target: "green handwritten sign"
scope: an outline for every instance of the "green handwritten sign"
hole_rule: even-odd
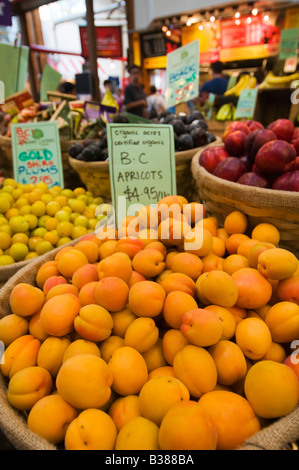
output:
[[[46,64],[44,68],[41,80],[41,84],[40,97],[41,101],[47,101],[48,98],[47,93],[49,91],[56,91],[60,82],[62,75],[54,69],[48,64]]]
[[[286,59],[291,57],[297,57],[298,42],[299,32],[299,28],[292,28],[288,29],[283,29],[281,32],[280,42],[280,46],[279,59]]]
[[[63,187],[64,185],[61,155],[60,141],[57,122],[46,122],[14,124],[11,125],[12,137],[13,163],[15,180],[24,184],[35,184],[39,182],[45,182],[50,188],[56,185]]]
[[[166,84],[165,99],[167,108],[192,100],[198,96],[199,88],[199,40],[195,40],[190,43],[175,50],[167,55]]]
[[[137,204],[146,205],[157,204],[159,200],[168,195],[176,195],[176,176],[173,129],[172,125],[124,124],[109,123],[107,127],[110,178],[111,184],[112,201],[115,213],[116,226],[120,209],[120,203],[125,201],[126,211],[130,205]],[[124,215],[122,211],[120,220]]]
[[[240,94],[237,104],[235,115],[236,118],[243,118],[252,119],[254,114],[256,103],[258,90],[257,89],[243,89]]]

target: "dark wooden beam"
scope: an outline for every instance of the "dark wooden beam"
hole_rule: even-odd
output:
[[[127,25],[129,33],[128,34],[128,46],[127,54],[128,66],[132,65],[133,63],[134,58],[133,47],[133,35],[130,31],[134,30],[135,26],[134,15],[134,1],[132,0],[126,0],[126,11]]]
[[[35,102],[39,101],[38,93],[36,85],[34,69],[32,58],[32,55],[29,51],[28,73],[28,77],[30,85],[32,95]],[[19,14],[21,30],[22,38],[22,44],[25,45],[29,47],[31,45],[30,44],[27,27],[27,23],[25,13],[20,13],[22,14]]]
[[[96,30],[94,22],[94,15],[93,0],[86,0],[86,15],[87,27],[88,43],[88,47],[89,55],[88,60],[91,76],[92,74],[93,90],[93,99],[98,102],[100,101],[100,88],[98,72],[97,56],[96,43]]]

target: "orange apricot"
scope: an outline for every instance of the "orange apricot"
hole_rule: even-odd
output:
[[[81,307],[78,297],[73,294],[66,293],[66,294],[57,295],[48,300],[44,305],[41,311],[40,319],[43,330],[50,335],[60,337],[69,334],[73,329],[74,320],[78,313]]]
[[[88,264],[88,260],[85,254],[81,251],[77,249],[72,248],[61,255],[58,261],[58,267],[59,271],[62,275],[68,279],[71,279],[75,271],[83,265]]]
[[[47,301],[51,298],[57,295],[61,295],[63,294],[70,293],[75,295],[78,296],[79,292],[77,287],[75,285],[67,283],[68,284],[63,284],[65,283],[56,285],[50,289],[46,296],[46,301]]]
[[[66,450],[74,451],[75,450],[94,450],[98,451],[105,450],[114,450],[117,434],[117,430],[113,421],[109,415],[100,409],[85,409],[70,423],[66,431],[64,442]]]
[[[42,398],[35,403],[28,414],[27,423],[30,430],[53,444],[59,444],[64,440],[66,431],[69,424],[78,416],[78,411],[63,399],[57,392],[56,394],[48,395]]]
[[[149,373],[154,370],[158,368],[163,367],[167,365],[167,362],[164,356],[163,352],[163,348],[162,339],[159,337],[155,344],[141,355],[144,359],[147,366],[148,372]]]
[[[238,289],[236,284],[231,276],[227,273],[223,271],[219,270],[213,270],[206,273],[204,277],[201,280],[200,285],[200,289],[202,294],[211,304],[215,304],[224,307],[231,307],[235,305],[237,301],[238,297]]]
[[[232,233],[228,238],[225,243],[228,254],[237,254],[239,247],[244,241],[248,241],[250,239],[249,238],[246,234],[242,233]]]
[[[87,240],[81,240],[75,244],[74,248],[84,253],[88,261],[88,263],[92,264],[97,262],[98,260],[98,244],[97,246],[94,242]]]
[[[213,236],[210,231],[205,228],[196,226],[186,234],[184,238],[184,250],[189,253],[194,254],[200,257],[206,256],[212,251],[213,247]]]
[[[175,404],[182,401],[188,401],[190,398],[190,394],[186,386],[181,381],[176,378],[168,376],[160,376],[149,380],[144,384],[139,393],[139,407],[141,415],[153,422],[159,427],[163,418],[168,410]]]
[[[257,242],[248,252],[248,258],[249,266],[256,269],[258,265],[258,259],[261,253],[269,249],[275,248],[275,245],[271,243],[265,242]]]
[[[72,278],[72,285],[74,285],[80,291],[81,288],[86,284],[91,282],[95,282],[99,280],[98,274],[98,270],[96,265],[88,263],[80,267],[73,273]]]
[[[132,312],[137,316],[155,317],[161,313],[162,311],[166,295],[164,288],[160,285],[154,281],[146,280],[147,281],[142,281],[135,284],[130,288],[129,295],[129,306]],[[120,308],[117,310],[121,310]]]
[[[286,279],[293,275],[296,271],[298,264],[298,259],[291,251],[280,248],[274,248],[264,251],[258,258],[258,264],[257,269],[266,277],[272,280],[281,280]]]
[[[130,346],[136,349],[138,352],[143,353],[149,349],[155,344],[158,339],[159,335],[159,330],[154,320],[150,317],[137,317],[128,327],[125,333],[124,340],[124,346]]]
[[[111,394],[111,386],[113,378],[111,372],[106,363],[103,359],[93,354],[76,354],[64,362],[59,370],[56,379],[56,385],[58,393],[69,403],[76,408],[83,410],[87,408],[98,408],[105,404],[109,399]]]
[[[217,382],[217,371],[215,363],[212,357],[205,348],[188,344],[174,356],[173,367],[175,376],[185,384],[189,391],[192,397],[199,397],[204,393],[213,390]]]
[[[44,368],[37,366],[30,366],[16,372],[11,378],[8,385],[7,394],[7,400],[15,409],[28,411],[42,398],[50,394],[53,383],[50,373]]]
[[[194,202],[189,202],[189,203],[183,205],[183,213],[187,219],[188,224],[193,227],[201,220],[206,216],[206,212],[205,208],[202,203]]]
[[[110,312],[114,312],[125,308],[127,304],[129,295],[129,288],[127,284],[124,280],[120,278],[115,276],[111,276],[100,279],[95,288],[94,293],[95,300],[97,304],[105,308]]]
[[[199,276],[202,272],[203,264],[202,260],[197,256],[190,253],[183,252],[176,255],[173,259],[171,266],[171,270],[174,272],[179,272],[185,274],[195,281]]]
[[[59,275],[58,265],[58,261],[52,260],[44,263],[38,268],[36,276],[36,281],[37,285],[39,288],[43,288],[44,283],[48,277],[54,276],[55,275]]]
[[[104,241],[103,242],[99,248],[99,259],[101,260],[112,254],[116,252],[116,248],[118,243],[118,241],[114,239],[110,240],[109,239]]]
[[[122,279],[127,283],[131,277],[132,271],[132,263],[130,257],[125,253],[120,252],[116,252],[100,261],[97,266],[98,274],[99,279],[102,279],[106,277],[118,277]]]
[[[128,306],[123,309],[115,312],[112,312],[113,326],[112,330],[112,334],[124,338],[125,334],[126,331],[128,327],[137,317]]]
[[[38,353],[41,345],[40,341],[29,334],[27,334],[16,339],[7,347],[3,354],[0,367],[3,375],[10,378],[17,372],[28,367],[36,366]]]
[[[37,360],[37,365],[49,371],[52,377],[56,377],[59,370],[63,361],[63,357],[65,352],[67,348],[71,343],[69,339],[65,337],[60,338],[58,337],[48,337],[41,345],[38,353]]]
[[[146,280],[146,278],[141,274],[136,271],[133,270],[130,278],[128,282],[129,289],[130,288],[131,288],[133,284],[134,284],[138,282]]]
[[[282,301],[277,303],[271,307],[268,311],[266,315],[265,322],[269,329],[271,333],[273,341],[282,343],[290,342],[299,338],[299,306],[295,303],[286,301]]]
[[[137,272],[141,274],[146,278],[150,278],[158,276],[165,268],[164,255],[159,251],[153,248],[148,248],[143,250],[137,252],[133,259],[132,262],[133,269]]]
[[[177,272],[172,272],[162,279],[160,285],[164,288],[166,295],[173,291],[181,291],[186,293],[194,297],[196,287],[195,283],[191,277],[183,273]]]
[[[254,229],[252,230],[251,237],[260,241],[263,242],[271,243],[277,246],[280,240],[280,233],[278,229],[273,224],[267,223],[261,223],[257,225],[256,225]]]
[[[212,312],[219,318],[222,323],[222,334],[221,339],[225,339],[228,340],[232,338],[234,336],[236,327],[236,322],[234,317],[232,313],[226,308],[222,307],[218,305],[211,304],[205,307],[204,308],[204,309]]]
[[[169,365],[167,366],[161,366],[154,369],[149,373],[148,378],[149,380],[156,377],[164,375],[175,377],[173,369],[173,367]]]
[[[41,309],[44,303],[45,299],[45,295],[42,289],[36,287],[24,282],[21,282],[14,287],[11,292],[10,297],[10,305],[12,312],[17,315],[25,317],[34,315],[36,313]]]
[[[213,241],[212,252],[217,255],[217,256],[222,257],[224,256],[226,251],[226,247],[225,243],[222,239],[217,236],[213,236]]]
[[[179,329],[181,325],[183,315],[190,310],[196,309],[198,307],[196,302],[193,296],[185,292],[177,290],[176,292],[175,290],[168,293],[165,300],[162,313],[165,321],[171,328]]]
[[[63,276],[57,275],[59,276],[52,276],[48,278],[45,282],[43,286],[43,292],[47,295],[50,289],[56,285],[67,284],[67,280]]]
[[[163,354],[168,364],[173,365],[174,358],[178,351],[182,350],[189,342],[179,329],[171,328],[164,333],[162,340],[162,344]]]
[[[142,228],[157,228],[159,223],[159,214],[157,208],[157,207],[147,205],[143,205],[138,212],[137,217],[139,225]]]
[[[227,233],[231,235],[231,234],[240,233],[245,233],[248,225],[248,219],[246,215],[240,211],[236,210],[231,212],[225,217],[224,223],[224,227]]]
[[[273,341],[272,341],[271,345],[267,352],[266,353],[261,359],[262,360],[271,360],[277,362],[282,363],[285,361],[286,357],[286,352],[284,347],[280,344]]]
[[[231,277],[233,281],[237,287],[238,293],[238,297],[236,302],[236,306],[243,308],[250,309],[256,309],[266,305],[269,301],[272,295],[272,286],[268,280],[255,268],[241,268],[233,273]]]
[[[118,240],[117,241],[115,252],[121,252],[127,254],[130,258],[131,260],[135,255],[135,254],[144,248],[144,244],[142,240],[135,238],[126,237]]]
[[[270,330],[265,322],[261,319],[252,317],[248,317],[243,320],[237,325],[235,335],[236,343],[241,349],[246,357],[253,360],[259,360],[266,354],[270,347],[272,343],[272,339]]]
[[[122,396],[139,393],[142,387],[148,379],[148,371],[146,363],[141,354],[135,349],[129,346],[124,346],[115,350],[108,364],[108,367],[113,377],[112,389],[117,393]],[[133,370],[135,374],[131,374]]]
[[[223,271],[223,269],[224,259],[213,252],[211,252],[211,253],[201,258],[203,266],[202,269],[202,273],[205,273],[210,271],[217,270]]]
[[[240,244],[237,250],[237,254],[244,256],[247,258],[248,258],[249,251],[255,246],[255,245],[260,243],[259,241],[255,239],[249,238],[249,239],[242,242]]]
[[[155,451],[159,450],[158,436],[159,430],[158,426],[151,421],[141,416],[138,416],[128,421],[120,430],[117,436],[115,446],[115,450],[120,451],[125,450],[150,450]]]
[[[110,407],[108,413],[114,422],[118,431],[128,422],[133,419],[142,415],[140,414],[139,397],[136,395],[128,395],[126,396],[120,397],[115,400]]]
[[[229,274],[230,275],[231,275],[236,271],[239,269],[249,267],[249,264],[248,259],[244,256],[240,254],[232,254],[230,255],[224,259],[223,264],[223,270]]]
[[[276,289],[276,293],[280,301],[286,301],[293,302],[297,304],[299,304],[299,275],[293,275],[289,277],[289,278],[281,280],[277,283]]]
[[[210,346],[218,342],[222,336],[223,328],[220,318],[215,315],[214,312],[199,308],[192,310],[190,310],[183,315],[180,330],[187,339],[189,343],[198,346],[205,347]]]
[[[5,316],[0,319],[0,341],[2,341],[5,347],[6,347],[19,337],[28,334],[29,325],[28,320],[24,317],[14,314],[10,314]]]
[[[211,419],[216,429],[217,435],[217,450],[234,450],[243,444],[244,441],[260,430],[261,426],[249,402],[243,397],[233,392],[221,390],[215,390],[207,393],[200,398],[199,403],[205,412]]]
[[[299,382],[293,370],[286,365],[274,361],[266,360],[262,360],[255,363],[249,370],[245,378],[244,389],[246,397],[257,415],[262,418],[279,418],[291,412],[297,405],[299,398]]]
[[[113,324],[113,320],[111,315],[106,309],[99,305],[95,304],[92,304],[81,307],[77,315],[74,320],[74,327],[77,333],[83,338],[90,341],[99,342],[104,340],[110,336],[112,330]]]
[[[82,307],[89,304],[95,304],[96,302],[94,294],[95,289],[96,285],[97,287],[98,281],[93,281],[83,285],[78,294],[78,297],[80,304]]]
[[[189,400],[178,403],[171,407],[165,415],[160,426],[159,433],[159,445],[161,450],[215,450],[217,443],[217,434],[216,429],[200,404],[194,401]]]
[[[217,380],[219,384],[227,386],[231,385],[245,377],[247,370],[247,366],[246,359],[243,352],[239,346],[232,341],[226,340],[220,340],[218,343],[211,346],[208,350],[215,362],[217,370]]]
[[[101,356],[105,361],[108,364],[115,350],[119,348],[120,347],[124,346],[124,338],[114,335],[110,335],[107,339],[101,342],[100,346],[100,350]]]
[[[41,311],[39,311],[39,312],[32,316],[29,321],[29,334],[30,334],[42,342],[50,335],[42,328],[40,319]]]
[[[167,249],[166,247],[161,241],[157,240],[156,241],[152,241],[147,244],[144,248],[147,249],[156,249],[161,252],[164,257],[165,258],[167,254]]]

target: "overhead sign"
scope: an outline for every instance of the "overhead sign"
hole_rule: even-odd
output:
[[[57,121],[48,121],[35,123],[30,122],[19,124],[21,123],[11,125],[14,177],[17,182],[25,184],[35,184],[39,182],[45,182],[50,188],[56,185],[63,187],[64,185],[60,142]]]
[[[122,57],[122,30],[120,26],[96,26],[96,49],[98,57],[107,58],[118,58]],[[88,40],[87,27],[79,27],[81,41],[82,55],[84,58],[88,58],[89,54]]]
[[[176,195],[176,173],[173,129],[172,125],[134,124],[112,124],[107,124],[107,134],[112,201],[116,217],[116,224],[118,219],[123,220],[127,214],[120,211],[134,204],[146,205],[157,204],[159,200],[168,195]],[[125,202],[124,207],[120,203]]]
[[[190,43],[175,50],[167,55],[166,84],[165,99],[167,108],[170,108],[179,104],[193,99],[198,96],[199,88],[199,40],[195,40]]]
[[[12,17],[10,5],[10,1],[8,0],[1,0],[0,5],[0,26],[12,26]]]
[[[299,28],[292,28],[288,29],[283,29],[281,32],[280,46],[279,59],[284,59],[297,57],[298,42],[299,34]]]

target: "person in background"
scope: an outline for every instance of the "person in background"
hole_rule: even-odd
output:
[[[122,109],[124,98],[123,93],[121,88],[117,88],[114,96],[119,107],[119,115],[122,111]]]
[[[110,90],[112,94],[112,92],[113,84],[111,80],[110,79],[106,79],[106,81],[105,79],[103,83],[105,91],[106,92],[108,90]]]
[[[132,65],[129,70],[130,76],[130,82],[127,86],[124,91],[124,100],[123,104],[125,107],[127,112],[134,114],[141,117],[146,117],[147,107],[147,103],[145,91],[143,86],[141,82],[141,72],[140,68],[136,65]]]
[[[209,80],[202,85],[199,91],[199,100],[201,105],[204,105],[208,99],[210,93],[220,96],[224,94],[227,88],[228,82],[228,78],[223,75],[223,69],[224,67],[222,61],[217,61],[211,64],[212,75],[212,79]]]
[[[160,93],[158,93],[155,85],[151,85],[150,90],[150,94],[147,98],[148,110],[150,114],[150,118],[158,117],[161,112],[165,111],[165,101],[163,97]]]

